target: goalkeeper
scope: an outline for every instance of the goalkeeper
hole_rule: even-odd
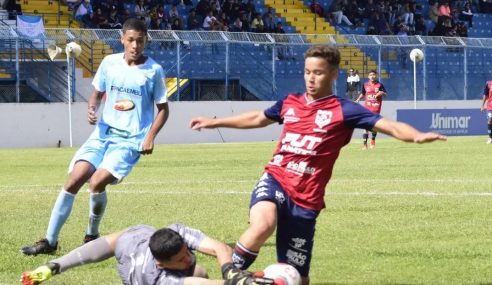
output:
[[[21,281],[25,285],[35,285],[47,280],[56,275],[76,266],[103,261],[113,256],[117,259],[117,268],[123,284],[154,285],[152,284],[181,285],[195,284],[240,285],[273,284],[273,280],[255,277],[249,272],[236,269],[231,262],[232,250],[228,245],[208,237],[200,231],[180,224],[173,224],[167,227],[158,230],[146,225],[137,225],[116,233],[101,237],[85,244],[73,250],[67,254],[51,261],[33,271],[23,273]],[[218,257],[217,261],[221,267],[224,280],[209,280],[205,267],[196,264],[195,251]]]

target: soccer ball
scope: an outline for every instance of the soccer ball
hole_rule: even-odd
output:
[[[282,285],[301,285],[301,277],[298,271],[292,266],[288,264],[284,263],[276,263],[270,265],[264,269],[264,278],[271,278],[275,280],[275,284]]]
[[[418,62],[423,60],[424,58],[424,54],[422,50],[420,49],[414,48],[416,49],[411,50],[410,55],[410,59],[414,62]]]

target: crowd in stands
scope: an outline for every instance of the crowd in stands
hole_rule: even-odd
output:
[[[161,30],[212,30],[212,31],[285,33],[281,22],[277,20],[271,9],[262,14],[257,12],[253,0],[247,0],[243,2],[239,0],[199,0],[194,7],[192,0],[139,0],[131,6],[135,9],[128,9],[127,0],[80,0],[74,3],[66,3],[73,9],[75,18],[88,28],[97,28],[101,29],[120,28],[126,19],[130,17],[138,18],[144,21],[150,29]]]
[[[312,0],[311,10],[321,16],[325,17],[334,25],[347,26],[351,28],[355,28],[361,26],[366,27],[367,34],[384,35],[398,35],[402,36],[411,35],[448,36],[452,37],[455,36],[468,37],[468,28],[473,27],[473,10],[480,12],[488,12],[490,1],[486,0],[429,0],[426,12],[423,5],[417,4],[415,0],[334,0],[325,13],[322,6],[317,3],[317,0]]]
[[[281,23],[270,7],[263,13],[258,12],[253,0],[199,0],[196,5],[190,0],[61,0],[63,4],[69,6],[73,11],[75,18],[87,28],[111,29],[120,28],[127,18],[134,17],[141,19],[148,25],[149,29],[172,30],[212,30],[238,32],[252,32],[285,33]],[[335,26],[355,28],[360,27],[365,27],[367,34],[404,36],[408,35],[467,36],[469,28],[473,26],[473,17],[474,11],[483,12],[492,12],[492,0],[430,0],[425,8],[414,0],[331,0],[326,3],[332,3],[326,8],[316,0],[312,0],[310,7],[312,12],[317,16],[325,19]],[[16,0],[4,0],[4,7]]]

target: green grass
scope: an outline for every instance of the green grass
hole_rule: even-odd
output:
[[[360,140],[355,140],[343,150],[337,163],[325,199],[327,207],[319,216],[311,272],[312,284],[492,284],[492,199],[491,146],[486,145],[484,137],[452,137],[449,141],[423,145],[407,144],[391,139],[379,139],[376,151],[363,152],[360,148]],[[158,145],[153,155],[144,157],[123,184],[108,187],[109,203],[101,228],[102,233],[109,233],[134,224],[143,223],[159,227],[178,221],[201,230],[215,238],[232,245],[247,226],[249,194],[274,150],[274,143],[245,143],[241,144]],[[75,149],[0,149],[0,253],[0,284],[18,284],[20,274],[45,262],[55,256],[24,257],[19,252],[19,248],[44,236],[52,206],[65,179],[67,167]],[[45,284],[121,284],[115,268],[114,258],[102,263],[76,268],[52,279]],[[61,255],[81,244],[88,217],[88,194],[84,189],[78,194],[73,211],[60,236]],[[257,261],[251,269],[258,270],[275,261],[274,239],[270,239],[263,248]],[[220,276],[214,258],[198,255],[199,259],[216,279]]]

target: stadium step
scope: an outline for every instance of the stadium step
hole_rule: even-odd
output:
[[[68,8],[68,7],[60,3],[60,1],[50,0],[16,0],[16,3],[20,5],[24,15],[35,15],[42,16],[44,20],[44,26],[50,28],[65,28],[69,27],[74,28],[79,28],[80,26],[77,21],[75,21],[72,15],[73,13]]]
[[[166,83],[167,97],[168,97],[172,96],[176,91],[177,93],[178,81],[176,77],[171,77],[173,78],[166,78]],[[185,86],[188,83],[189,79],[180,79],[179,82],[179,87],[181,88]]]
[[[296,31],[308,35],[307,38],[311,43],[327,43],[326,37],[314,35],[317,34],[325,34],[336,35],[338,42],[348,44],[345,46],[340,46],[339,49],[341,53],[341,60],[340,68],[347,69],[353,68],[358,70],[360,76],[366,76],[370,69],[377,69],[377,63],[373,60],[357,47],[350,46],[347,39],[342,35],[337,33],[334,27],[329,24],[323,17],[316,16],[304,2],[299,0],[265,0],[265,5],[275,9],[276,13],[280,16],[285,18],[288,24],[295,27]],[[389,78],[389,74],[382,69],[380,76],[382,78]]]
[[[107,55],[113,53],[113,49],[108,45],[102,41],[98,40],[84,40],[80,42],[82,48],[82,52],[80,56],[76,59],[76,67],[83,68],[83,78],[93,77],[103,59]]]

